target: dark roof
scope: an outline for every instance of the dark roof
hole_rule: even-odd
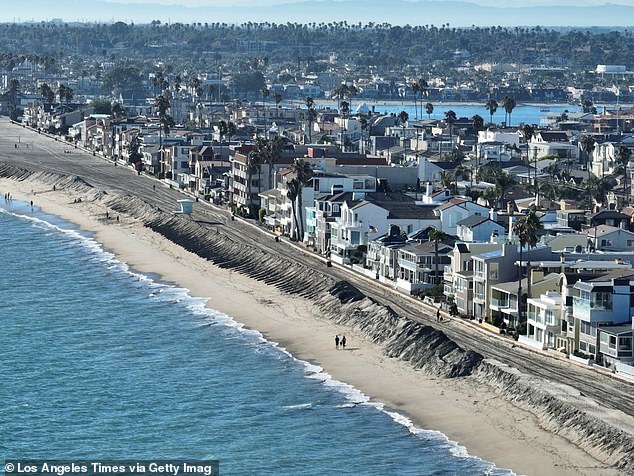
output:
[[[351,200],[353,196],[353,192],[338,192],[338,193],[327,195],[322,197],[318,199],[318,201],[329,202],[342,203],[345,201]]]
[[[435,254],[435,244],[432,240],[420,243],[411,243],[404,247],[401,251],[406,251],[413,252],[419,254]],[[442,243],[438,243],[438,252],[442,254],[447,253],[451,251],[452,247],[446,244]]]
[[[458,222],[457,223],[458,226],[463,226],[467,227],[472,228],[480,224],[489,220],[489,218],[487,217],[480,216],[476,215],[472,215]]]
[[[448,161],[444,161],[440,160],[442,161],[430,161],[430,163],[432,163],[442,169],[446,171],[447,170],[453,170],[457,168],[459,164],[456,162]]]
[[[456,244],[457,247],[459,252],[462,253],[469,253],[469,251],[468,246],[464,243],[460,243]]]
[[[544,141],[553,142],[568,141],[568,136],[565,132],[557,131],[541,131],[538,133]]]
[[[437,218],[434,212],[435,206],[420,206],[413,203],[383,203],[379,205],[389,211],[388,219],[432,219]]]
[[[384,158],[374,158],[344,157],[336,158],[336,165],[355,165],[364,166],[362,165],[371,166],[386,166],[388,161]]]
[[[591,215],[591,219],[625,219],[629,219],[629,216],[614,210],[603,210]]]
[[[381,192],[370,192],[365,194],[365,200],[375,204],[380,205],[387,203],[415,203],[415,199],[408,195],[401,192],[389,192],[385,193]]]

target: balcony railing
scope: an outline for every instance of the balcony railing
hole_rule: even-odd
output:
[[[612,310],[612,302],[606,301],[591,301],[578,297],[574,297],[573,300],[574,307],[584,311],[593,310],[601,311],[606,310]]]
[[[491,298],[491,304],[500,308],[505,308],[509,307],[509,299],[507,298]]]

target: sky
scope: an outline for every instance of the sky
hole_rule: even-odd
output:
[[[634,0],[615,0],[611,1],[601,0],[499,0],[465,0],[471,3],[482,5],[504,7],[518,7],[527,6],[550,5],[554,4],[563,5],[574,5],[578,6],[587,5],[597,5],[610,4],[634,6]],[[303,0],[108,0],[114,3],[145,4],[182,5],[187,7],[208,6],[256,5],[260,5],[290,3]],[[386,4],[389,4],[389,0],[385,0]]]
[[[150,23],[155,20],[169,23],[178,22],[221,22],[225,23],[264,22],[284,23],[313,21],[317,23],[346,20],[350,23],[385,22],[396,25],[450,24],[454,27],[484,26],[493,24],[512,27],[538,25],[548,27],[568,26],[579,27],[634,27],[634,0],[612,0],[611,5],[602,0],[317,0],[55,0],[21,0],[17,2],[4,0],[0,12],[0,21],[49,21],[55,19],[71,22],[82,21]]]

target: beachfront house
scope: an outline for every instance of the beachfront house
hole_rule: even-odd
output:
[[[456,243],[453,249],[448,254],[450,264],[445,266],[443,270],[444,295],[455,303],[460,314],[469,317],[473,316],[473,262],[471,259],[473,255],[485,252],[496,250],[502,248],[502,243]]]
[[[619,270],[575,283],[574,288],[579,294],[573,298],[573,310],[574,326],[578,331],[578,339],[575,347],[589,359],[596,359],[600,349],[600,337],[599,328],[610,326],[616,326],[631,325],[634,308],[631,297],[634,293],[634,270]],[[611,354],[609,357],[614,358]]]
[[[452,250],[452,246],[439,242],[436,249],[436,242],[430,241],[420,243],[410,243],[398,249],[398,273],[396,284],[397,289],[410,294],[423,289],[432,287],[441,282],[444,269],[444,266],[450,264],[450,259],[448,255]]]
[[[396,280],[398,273],[398,256],[399,250],[407,244],[407,235],[401,232],[400,228],[393,226],[390,232],[369,242],[366,258],[366,268],[372,271],[377,279],[384,283],[388,283],[393,284]]]
[[[341,217],[331,224],[331,260],[345,264],[352,260],[358,261],[367,249],[368,242],[390,231],[392,226],[396,226],[404,233],[408,234],[420,229],[431,227],[440,227],[439,219],[434,213],[434,206],[417,205],[414,199],[402,193],[383,193],[354,194],[351,201],[345,200],[341,207]]]

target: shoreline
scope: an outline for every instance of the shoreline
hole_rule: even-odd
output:
[[[226,314],[249,329],[258,330],[267,340],[277,343],[296,358],[321,367],[334,379],[350,384],[369,397],[372,402],[381,403],[410,418],[417,427],[440,432],[467,449],[470,455],[495,463],[499,468],[511,468],[519,474],[598,474],[619,474],[617,470],[605,466],[565,439],[542,429],[536,416],[512,405],[470,377],[459,379],[435,378],[414,369],[405,362],[384,356],[382,347],[365,340],[361,333],[319,317],[313,303],[303,298],[286,294],[277,289],[228,269],[220,268],[176,245],[145,227],[137,220],[122,215],[118,223],[114,218],[118,212],[110,210],[110,220],[104,217],[105,208],[99,202],[87,200],[78,205],[71,200],[78,193],[59,190],[52,192],[49,186],[34,181],[16,182],[1,178],[0,187],[26,203],[31,200],[46,213],[60,217],[93,234],[96,241],[137,272],[161,276],[161,280],[188,289],[193,297],[208,298],[207,306]],[[334,334],[346,334],[349,343],[347,351],[335,351]],[[29,188],[38,193],[34,196],[28,193]]]

